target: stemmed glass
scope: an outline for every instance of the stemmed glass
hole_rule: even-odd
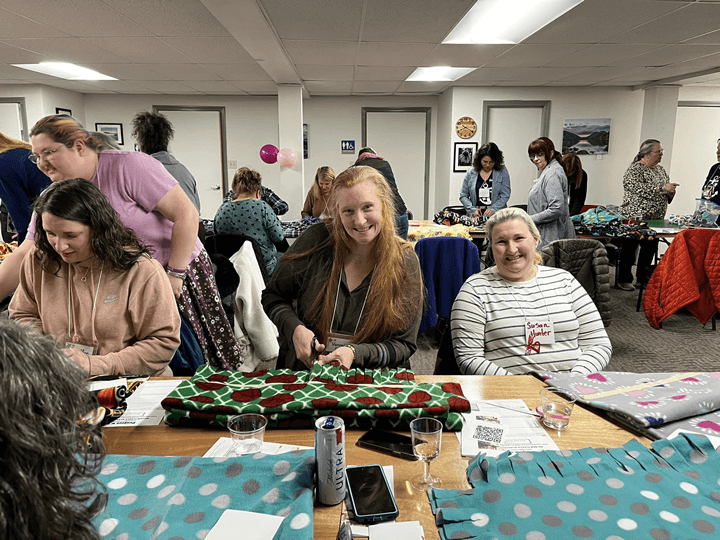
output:
[[[424,463],[424,474],[414,477],[411,481],[411,485],[416,489],[425,491],[429,487],[440,487],[442,483],[441,479],[434,477],[430,474],[430,462],[439,456],[441,446],[443,425],[439,420],[432,418],[418,418],[411,421],[410,426],[414,454]]]

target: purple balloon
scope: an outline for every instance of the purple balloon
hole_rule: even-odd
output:
[[[260,150],[260,156],[263,162],[269,164],[274,164],[277,160],[277,156],[279,151],[277,147],[271,144],[265,144]]]

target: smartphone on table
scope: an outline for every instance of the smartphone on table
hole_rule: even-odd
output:
[[[393,493],[389,486],[382,467],[378,465],[346,467],[347,486],[356,521],[360,523],[376,523],[396,519],[399,512]]]
[[[359,438],[356,444],[361,447],[393,455],[405,459],[416,461],[417,459],[413,452],[412,439],[408,436],[376,428],[372,428]]]

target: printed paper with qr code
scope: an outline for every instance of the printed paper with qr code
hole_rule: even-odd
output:
[[[493,400],[471,401],[471,412],[463,415],[463,428],[461,434],[462,455],[466,457],[472,457],[481,452],[489,456],[497,456],[506,451],[521,452],[547,450],[557,450],[558,446],[536,418],[519,411],[531,411],[521,399],[511,400]],[[501,405],[506,408],[495,407],[491,403]]]

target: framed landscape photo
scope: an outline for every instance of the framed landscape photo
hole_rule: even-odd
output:
[[[478,149],[478,142],[454,142],[453,167],[453,172],[467,172],[472,166],[473,155]]]
[[[95,123],[95,130],[102,133],[105,133],[115,138],[118,143],[123,146],[124,142],[122,124],[118,123]]]
[[[54,113],[58,115],[63,114],[70,116],[72,116],[72,111],[69,109],[62,108],[58,107],[56,107],[56,113]]]

